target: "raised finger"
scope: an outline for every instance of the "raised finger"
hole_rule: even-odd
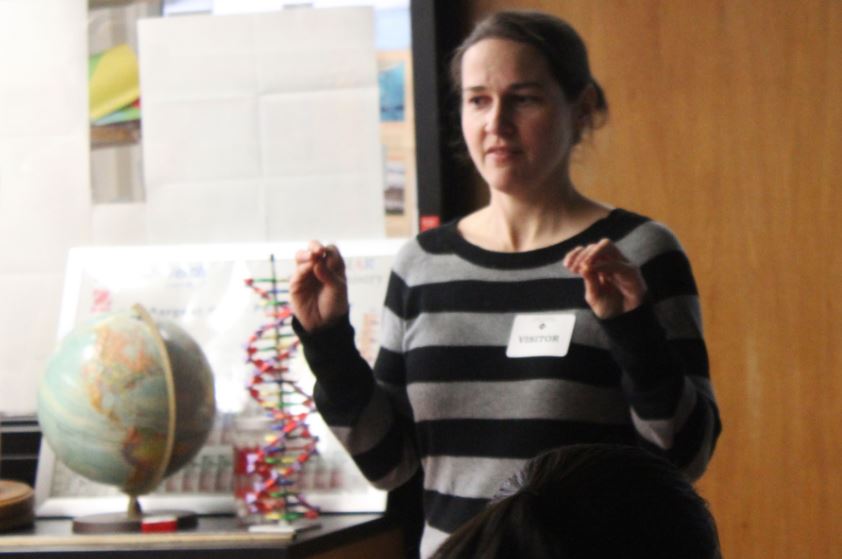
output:
[[[576,264],[579,268],[581,273],[587,272],[593,264],[594,256],[597,252],[598,248],[598,243],[594,243],[587,245],[579,256]]]
[[[311,262],[312,252],[308,249],[296,251],[294,259],[297,265]]]
[[[632,273],[636,271],[636,267],[627,261],[620,259],[597,259],[590,264],[589,271],[611,275]]]
[[[582,249],[576,256],[572,263],[575,270],[580,274],[584,273],[587,269],[590,257],[594,250],[594,244],[589,244],[582,247]]]
[[[324,258],[323,254],[325,253],[325,247],[322,243],[317,240],[311,240],[308,244],[307,250],[310,252],[312,257],[316,259],[320,258]]]
[[[625,257],[622,253],[610,239],[604,238],[594,245],[594,249],[591,255],[591,262],[596,262],[601,260],[616,259],[626,261]]]
[[[580,245],[570,250],[565,256],[562,263],[566,267],[572,270],[577,259],[584,249],[584,247]]]
[[[344,260],[337,246],[333,244],[330,244],[324,247],[325,261],[333,273],[340,274],[344,273],[345,265]]]

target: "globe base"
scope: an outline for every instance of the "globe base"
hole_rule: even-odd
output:
[[[120,533],[132,533],[154,531],[171,531],[195,528],[198,523],[197,515],[193,512],[180,510],[162,510],[141,513],[140,515],[131,514],[127,512],[119,513],[107,513],[83,516],[73,519],[73,532],[81,534]]]

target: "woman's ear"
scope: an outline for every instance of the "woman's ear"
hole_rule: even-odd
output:
[[[577,121],[587,124],[592,121],[593,115],[596,109],[597,101],[597,91],[593,84],[588,84],[582,91],[576,104],[577,116]]]
[[[579,143],[588,129],[593,127],[595,113],[597,108],[598,96],[595,86],[589,83],[582,91],[574,105],[574,109],[575,143]]]

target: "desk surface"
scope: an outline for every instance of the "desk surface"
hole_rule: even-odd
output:
[[[156,559],[209,558],[226,558],[245,557],[249,559],[278,558],[285,559],[309,557],[379,536],[398,528],[392,519],[377,515],[348,514],[344,515],[324,515],[319,519],[320,527],[300,532],[292,539],[283,535],[252,533],[238,526],[234,517],[200,517],[197,528],[165,534],[144,534],[84,535],[72,533],[72,520],[39,519],[33,527],[0,535],[0,555],[10,554],[27,558],[84,557],[147,557],[154,549]]]

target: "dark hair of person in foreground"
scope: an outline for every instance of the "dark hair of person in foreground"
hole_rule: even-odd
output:
[[[524,468],[502,486],[498,495],[484,510],[451,535],[433,555],[433,559],[502,558],[537,559],[721,559],[715,521],[706,504],[679,470],[667,461],[639,447],[601,444],[582,444],[564,447],[546,452],[529,461]]]

